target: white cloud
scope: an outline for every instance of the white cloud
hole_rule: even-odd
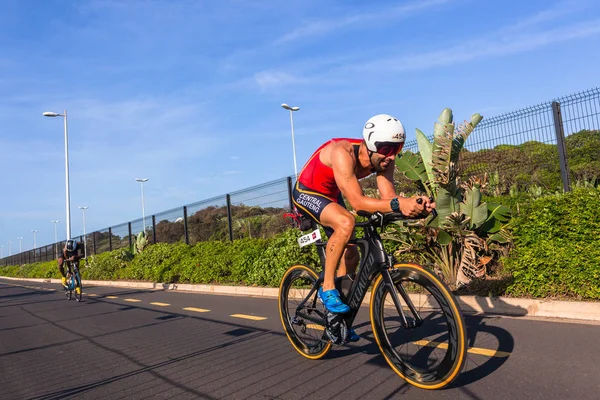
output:
[[[530,50],[534,50],[552,44],[596,35],[600,33],[600,19],[535,33],[502,35],[495,35],[482,39],[476,39],[449,49],[406,55],[401,58],[378,60],[360,65],[344,68],[348,70],[358,70],[364,72],[368,71],[372,73],[379,71],[401,71],[420,70],[463,63],[470,61],[519,53]]]
[[[381,21],[401,18],[410,16],[411,13],[431,8],[448,2],[450,0],[425,0],[414,2],[376,12],[364,12],[333,19],[319,20],[311,22],[284,35],[272,43],[276,45],[287,43],[292,41],[311,36],[323,35],[343,28],[355,26],[361,27],[367,29],[371,26],[372,21]]]
[[[570,14],[578,13],[584,6],[583,2],[575,0],[575,1],[572,0],[567,2],[558,3],[549,9],[541,11],[501,30],[501,33],[508,34],[518,32],[523,32],[545,23],[564,18]]]
[[[297,77],[286,72],[278,71],[262,71],[255,74],[254,77],[255,82],[259,85],[261,89],[265,90],[269,87],[276,86],[291,84],[302,83],[306,83],[308,80],[301,78]]]

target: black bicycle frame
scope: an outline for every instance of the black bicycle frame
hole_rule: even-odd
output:
[[[65,261],[68,263],[67,266],[67,270],[71,275],[75,277],[76,281],[80,286],[81,284],[81,277],[79,269],[79,261]]]
[[[375,227],[369,222],[360,222],[355,225],[364,229],[364,238],[350,240],[349,244],[356,244],[360,249],[362,256],[357,273],[347,294],[341,293],[342,299],[350,306],[351,311],[343,315],[349,327],[351,326],[360,308],[368,289],[379,274],[381,274],[392,296],[393,301],[406,327],[408,326],[407,320],[395,289],[398,289],[418,323],[420,318],[408,295],[402,286],[395,286],[389,271],[392,261],[383,247],[382,240]],[[297,310],[303,309],[305,303],[309,300],[322,284],[324,277],[323,271],[305,299],[298,305]],[[325,262],[325,247],[327,242],[317,241],[317,249],[324,270]],[[302,316],[314,322],[321,322],[306,315]],[[335,280],[343,279],[339,277]]]

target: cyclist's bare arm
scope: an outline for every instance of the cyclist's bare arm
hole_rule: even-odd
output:
[[[338,142],[332,146],[330,153],[330,160],[337,186],[348,200],[351,206],[356,210],[361,210],[373,213],[378,211],[383,212],[389,212],[393,211],[390,204],[390,199],[396,196],[391,177],[384,174],[377,177],[378,188],[383,188],[382,199],[376,199],[365,196],[363,193],[355,173],[355,166],[358,161],[354,156],[352,146],[346,142]],[[421,196],[422,200],[421,204],[416,202],[417,197],[410,198],[398,197],[399,208],[402,214],[409,217],[416,217],[422,214],[424,210],[430,211],[436,205],[430,202],[426,196]],[[388,174],[393,174],[393,168],[390,168]],[[380,184],[380,180],[385,180]]]
[[[339,142],[331,146],[330,156],[331,166],[333,170],[336,183],[338,187],[354,209],[361,210],[374,213],[375,211],[388,212],[392,211],[389,200],[376,199],[364,196],[361,188],[355,173],[355,166],[357,162],[354,156],[352,146],[346,142]]]
[[[394,165],[392,163],[387,170],[382,173],[378,173],[376,177],[376,181],[381,199],[385,199],[390,200],[397,196],[393,182]]]

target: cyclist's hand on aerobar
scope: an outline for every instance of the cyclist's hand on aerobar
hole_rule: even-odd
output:
[[[429,197],[423,196],[416,197],[406,198],[400,202],[401,213],[407,217],[412,218],[423,216],[430,214],[435,207],[435,203]]]

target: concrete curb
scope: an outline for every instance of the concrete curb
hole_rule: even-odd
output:
[[[510,298],[501,297],[457,296],[461,308],[465,314],[486,315],[498,315],[557,318],[577,320],[600,321],[600,302],[565,301],[538,299]],[[191,292],[210,294],[274,298],[278,297],[279,288],[191,284],[175,284],[144,282],[114,281],[104,281],[84,280],[84,286],[101,286],[156,290],[167,290]],[[8,280],[50,283],[61,283],[60,279],[47,279],[0,277]],[[366,295],[363,305],[369,304],[370,296]],[[420,295],[411,295],[417,297]]]

